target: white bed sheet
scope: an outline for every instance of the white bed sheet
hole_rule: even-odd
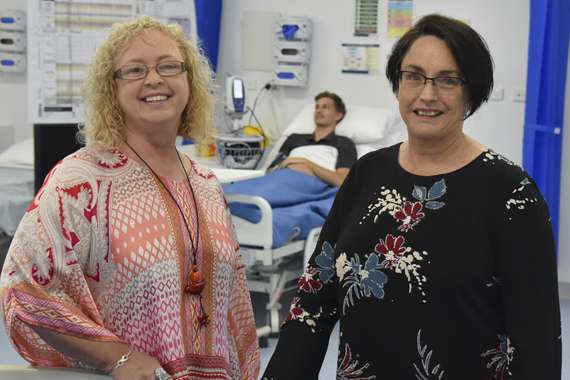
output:
[[[12,146],[0,154],[0,233],[4,233],[9,235],[13,235],[20,221],[33,198],[34,194],[33,146],[33,140],[27,140]],[[220,181],[225,183],[244,179],[253,178],[264,174],[264,170],[243,170],[227,169],[211,163],[215,161],[213,159],[205,166],[213,166],[212,169]],[[205,163],[200,161],[201,165]]]
[[[20,221],[33,198],[34,194],[34,173],[33,169],[16,168],[8,167],[0,167],[0,231],[9,235],[13,235]]]

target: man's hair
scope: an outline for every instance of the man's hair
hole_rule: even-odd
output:
[[[468,110],[466,118],[472,115],[480,106],[483,102],[487,101],[493,87],[493,62],[485,40],[472,28],[464,22],[440,15],[432,14],[423,17],[397,41],[393,48],[386,67],[386,75],[392,87],[394,93],[397,93],[399,87],[401,64],[413,43],[422,36],[433,36],[439,38],[446,44],[458,65],[461,74],[466,81],[465,88],[468,98]]]
[[[213,134],[213,113],[214,105],[212,79],[213,78],[209,63],[202,53],[200,47],[189,42],[178,24],[164,24],[149,16],[144,16],[137,19],[115,24],[105,41],[98,47],[92,63],[89,68],[83,90],[84,99],[86,106],[85,125],[80,129],[79,137],[85,143],[98,143],[108,146],[116,146],[120,144],[123,138],[123,130],[124,124],[123,113],[119,105],[117,94],[117,87],[113,75],[116,68],[116,62],[123,49],[136,37],[145,32],[155,30],[162,32],[174,41],[182,56],[187,69],[185,73],[189,85],[190,95],[185,108],[182,113],[180,124],[178,128],[178,135],[187,138],[192,137],[198,145],[210,139]]]
[[[335,109],[336,111],[341,113],[342,115],[341,119],[337,122],[339,122],[345,117],[347,110],[346,112],[346,107],[341,97],[336,94],[332,92],[327,91],[323,91],[315,96],[314,101],[315,99],[315,102],[322,98],[329,98],[334,101]]]

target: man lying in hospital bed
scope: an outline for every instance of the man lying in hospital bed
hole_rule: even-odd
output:
[[[316,105],[308,104],[287,128],[273,149],[273,157],[266,161],[272,162],[266,176],[244,181],[240,181],[224,186],[224,190],[228,198],[239,240],[242,245],[267,249],[280,247],[291,241],[304,239],[312,228],[322,225],[328,213],[338,186],[342,183],[355,159],[371,151],[402,141],[405,136],[405,129],[398,113],[375,107],[351,106],[333,114],[340,122],[328,130],[328,136],[322,133],[319,124],[323,124],[327,117],[326,112],[320,110],[320,102],[335,102],[327,96],[320,99],[320,93],[316,98]],[[271,208],[270,221],[264,219],[265,202]],[[293,170],[271,170],[285,167]],[[268,222],[272,224],[271,228],[262,226]],[[340,141],[334,144],[329,142],[336,139]],[[352,142],[356,142],[356,151]]]
[[[288,137],[279,150],[278,156],[270,166],[270,170],[275,167],[292,169],[319,178],[330,185],[338,187],[346,177],[351,166],[356,160],[356,148],[351,139],[345,136],[335,135],[336,126],[344,117],[346,113],[346,106],[339,96],[331,92],[325,91],[315,97],[314,121],[315,129],[312,134],[292,134]]]
[[[273,248],[295,239],[304,239],[310,230],[323,224],[339,186],[346,177],[350,168],[357,158],[356,147],[350,138],[334,134],[336,126],[345,116],[346,108],[341,98],[336,94],[326,91],[316,95],[313,117],[315,127],[313,132],[304,134],[296,133],[289,135],[279,150],[277,157],[273,161],[266,176],[223,186],[225,192],[259,196],[266,200],[273,209],[274,226],[273,231]],[[232,214],[254,223],[259,221],[261,217],[260,210],[255,205],[234,202],[229,204]]]
[[[223,186],[232,212],[232,218],[234,223],[244,262],[248,267],[248,285],[251,291],[268,294],[269,299],[266,306],[268,325],[258,328],[258,335],[263,336],[278,332],[281,321],[279,313],[281,296],[288,288],[289,284],[300,276],[303,270],[303,264],[311,254],[316,242],[320,228],[329,212],[337,187],[331,185],[315,175],[306,175],[296,170],[272,170],[257,180],[250,180]],[[376,107],[355,106],[347,105],[345,116],[335,129],[335,135],[349,137],[356,145],[356,156],[360,157],[371,151],[392,145],[405,139],[405,129],[396,107],[393,111]],[[264,161],[275,163],[281,162],[284,167],[288,162],[277,153],[288,153],[290,149],[283,143],[296,134],[311,134],[314,130],[314,119],[319,117],[312,102],[306,105],[285,130]],[[264,197],[266,196],[274,203],[297,197],[298,192],[307,199],[301,186],[306,184],[310,189],[315,182],[322,189],[314,193],[314,201],[308,201],[298,207],[272,207]],[[303,180],[291,179],[287,188],[280,182],[271,183],[269,179],[278,174],[300,176]],[[247,214],[249,220],[236,215],[241,207]],[[308,206],[311,217],[307,217],[307,208],[300,210],[303,206]]]

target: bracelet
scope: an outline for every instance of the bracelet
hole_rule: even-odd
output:
[[[120,357],[110,372],[110,374],[114,373],[114,372],[125,364],[128,360],[133,351],[133,350],[131,347],[128,352]]]

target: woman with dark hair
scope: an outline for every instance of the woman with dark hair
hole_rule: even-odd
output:
[[[463,133],[463,122],[487,100],[493,86],[493,63],[485,42],[477,32],[462,22],[439,15],[429,15],[418,21],[395,45],[385,71],[399,102],[399,109],[408,131],[408,141],[368,154],[354,165],[338,194],[306,271],[299,281],[299,288],[281,332],[278,345],[265,373],[265,379],[317,379],[333,325],[340,320],[340,342],[337,372],[337,379],[539,380],[559,380],[561,375],[561,331],[554,241],[547,206],[532,178],[515,164]]]

